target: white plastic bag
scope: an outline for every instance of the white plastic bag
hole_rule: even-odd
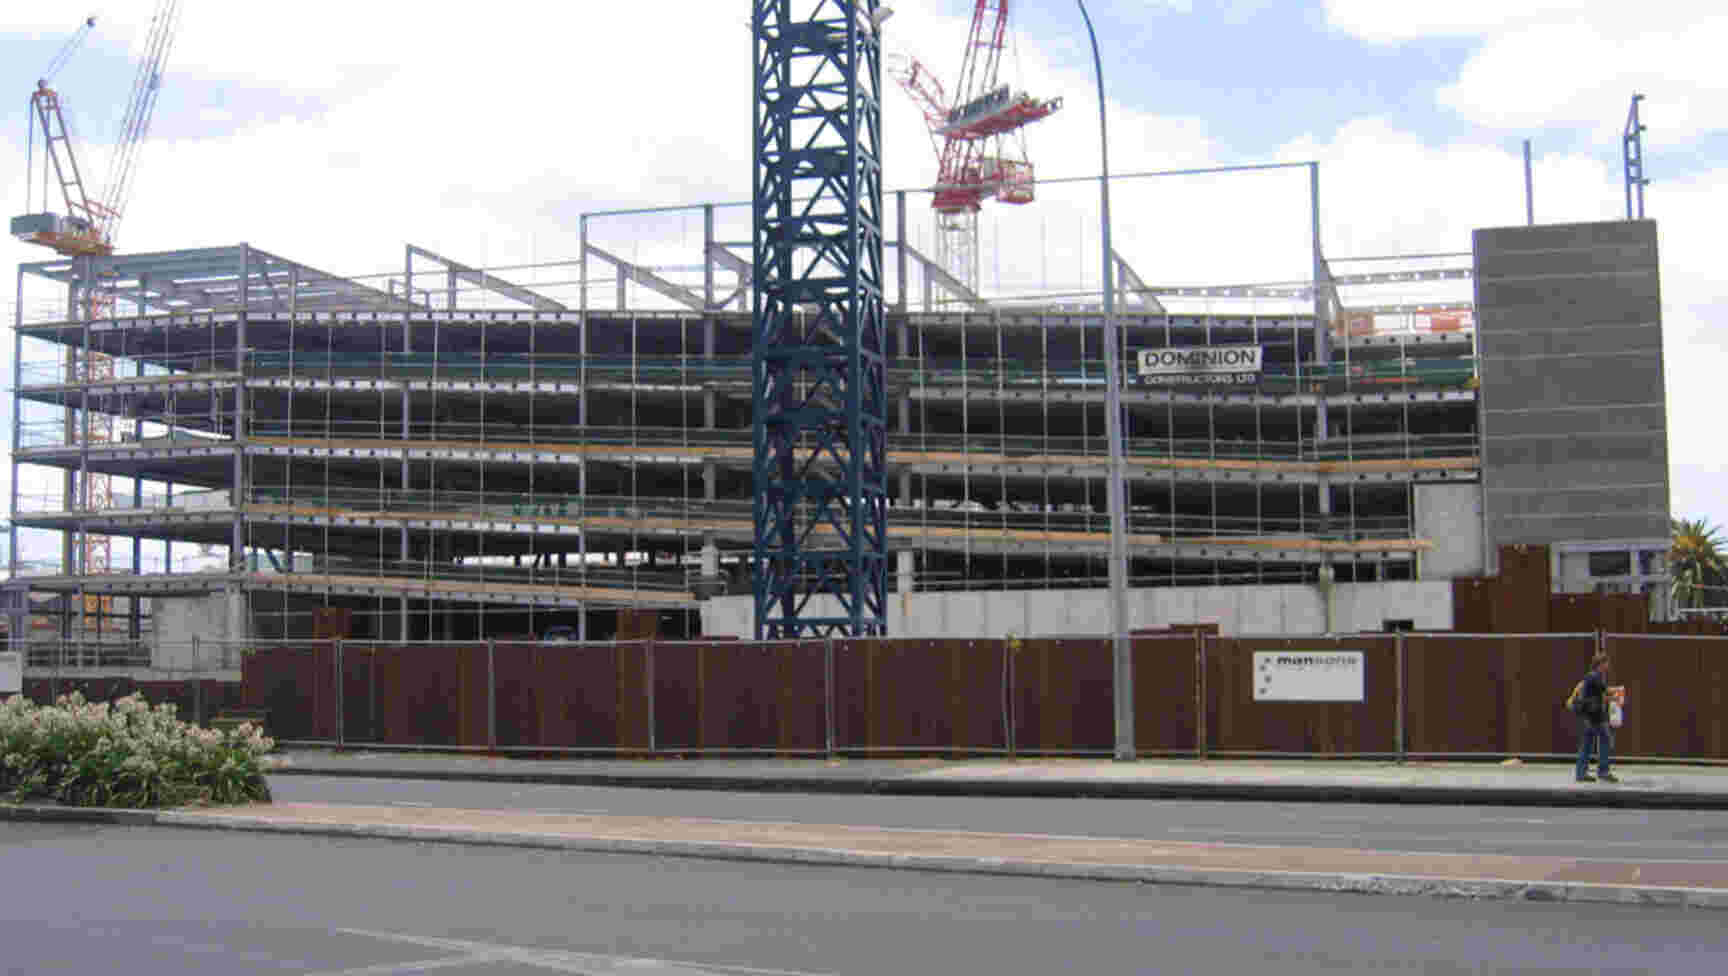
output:
[[[1617,701],[1609,701],[1609,725],[1613,728],[1618,728],[1622,727],[1624,719],[1624,710],[1622,704]]]

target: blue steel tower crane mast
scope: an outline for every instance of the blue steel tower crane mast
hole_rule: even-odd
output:
[[[757,639],[886,634],[886,345],[882,231],[880,22],[888,13],[876,0],[753,0],[754,94],[753,258],[757,273],[753,329],[754,544],[752,561]]]

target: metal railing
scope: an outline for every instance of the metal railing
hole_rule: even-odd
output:
[[[710,357],[695,355],[580,356],[550,353],[485,355],[437,352],[250,350],[238,358],[232,349],[119,358],[114,380],[121,383],[142,371],[146,377],[240,374],[257,377],[364,378],[396,380],[463,379],[506,381],[583,382],[626,381],[748,385],[751,376],[747,350],[736,350]],[[964,386],[984,393],[996,389],[1103,387],[1101,363],[1058,353],[1032,366],[1014,358],[938,356],[892,359],[886,376],[891,386],[920,387]],[[1257,379],[1261,393],[1336,392],[1356,387],[1382,392],[1387,387],[1467,387],[1476,375],[1476,358],[1464,355],[1296,365],[1269,365]],[[83,377],[73,375],[65,352],[50,358],[22,362],[19,382],[23,388],[77,385]]]
[[[23,644],[26,668],[35,669],[65,670],[84,669],[149,668],[153,662],[152,649],[147,642],[129,640],[47,641],[33,640]]]
[[[305,488],[256,488],[248,494],[247,504],[331,510],[332,515],[436,514],[457,518],[581,520],[610,519],[643,524],[623,526],[634,532],[714,530],[731,522],[744,532],[753,524],[752,502],[745,500],[700,500],[639,496],[584,496],[560,493],[477,492],[309,487]],[[1413,524],[1409,517],[1300,514],[1290,517],[1191,515],[1138,508],[1128,519],[1133,532],[1166,536],[1171,540],[1286,537],[1356,541],[1409,539]],[[1093,506],[1074,503],[1053,505],[1013,502],[982,503],[913,499],[910,504],[891,503],[891,525],[979,532],[1104,532],[1108,517]]]
[[[210,640],[195,636],[187,641],[161,641],[153,638],[88,640],[74,639],[34,639],[12,646],[23,652],[28,676],[44,677],[54,674],[122,671],[167,680],[190,676],[238,673],[245,656],[253,651],[258,642]]]

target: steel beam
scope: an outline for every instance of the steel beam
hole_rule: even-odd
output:
[[[592,244],[584,244],[585,252],[613,265],[625,280],[633,281],[690,309],[697,311],[706,311],[704,299],[695,292],[661,277],[645,267],[637,265]],[[620,301],[619,311],[624,311],[624,303]]]
[[[1158,300],[1155,291],[1149,287],[1120,253],[1112,249],[1112,256],[1115,262],[1116,282],[1119,293],[1125,296],[1132,295],[1150,310],[1161,314],[1167,311]]]
[[[471,266],[453,260],[415,245],[406,245],[410,270],[413,257],[420,257],[441,264],[446,268],[451,280],[460,280],[530,306],[541,311],[567,311],[568,306],[528,289]]]
[[[925,276],[926,282],[940,286],[952,296],[979,311],[989,311],[990,303],[979,295],[943,266],[903,241],[888,244],[901,254],[917,261]]]

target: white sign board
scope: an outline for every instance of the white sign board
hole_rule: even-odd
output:
[[[1284,651],[1254,652],[1253,658],[1254,701],[1277,702],[1364,702],[1365,654],[1359,651],[1317,651],[1289,650]]]
[[[1138,373],[1143,382],[1158,385],[1215,385],[1248,384],[1257,382],[1262,369],[1263,347],[1251,345],[1175,347],[1138,350]]]
[[[22,688],[23,666],[23,656],[21,652],[0,652],[0,694],[15,694],[21,692]]]

